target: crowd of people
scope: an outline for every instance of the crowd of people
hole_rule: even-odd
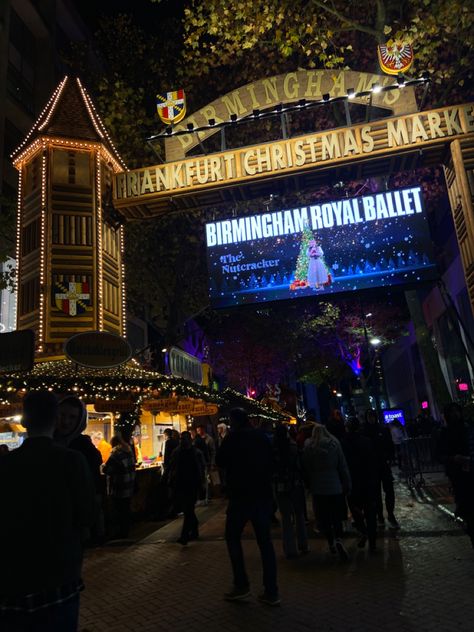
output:
[[[163,454],[162,484],[168,488],[174,514],[183,514],[179,544],[183,546],[199,538],[199,525],[195,510],[196,503],[208,504],[212,491],[223,490],[228,499],[225,536],[234,582],[225,599],[232,601],[246,599],[251,592],[240,538],[247,523],[251,522],[261,554],[264,590],[258,599],[271,606],[280,604],[276,557],[272,539],[272,527],[278,509],[283,555],[290,560],[309,554],[308,505],[312,506],[314,529],[327,540],[328,553],[346,562],[350,557],[344,542],[344,522],[350,518],[358,536],[358,547],[377,552],[378,525],[398,529],[392,466],[400,458],[397,449],[407,438],[405,429],[397,422],[388,427],[380,423],[376,411],[368,410],[363,421],[355,417],[347,419],[335,410],[325,425],[310,417],[298,427],[251,419],[242,408],[229,412],[228,423],[218,423],[214,437],[204,423],[180,433],[167,428]],[[23,424],[29,436],[18,449],[0,454],[0,478],[9,483],[0,487],[0,503],[4,510],[0,530],[4,542],[21,541],[21,547],[6,547],[0,578],[0,628],[6,632],[77,631],[82,559],[85,542],[100,544],[105,537],[104,496],[112,503],[113,537],[127,538],[130,528],[130,508],[135,486],[135,469],[139,456],[130,431],[123,431],[108,443],[102,433],[84,434],[87,422],[86,408],[75,395],[59,399],[50,391],[31,392],[24,400]],[[440,431],[437,455],[452,484],[460,518],[464,520],[474,547],[474,484],[473,480],[474,426],[464,423],[461,407],[451,403],[445,411],[446,424]]]

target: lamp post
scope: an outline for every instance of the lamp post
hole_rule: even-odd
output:
[[[381,413],[379,390],[379,383],[378,379],[376,361],[377,363],[377,347],[381,344],[381,340],[377,337],[373,337],[368,341],[373,348],[373,363],[372,361],[370,351],[369,352],[369,360],[372,372],[371,377],[373,381],[375,403],[377,415],[380,423],[380,411]]]
[[[380,423],[380,403],[377,372],[375,364],[376,362],[376,350],[382,341],[378,338],[374,336],[369,339],[366,324],[366,319],[372,316],[372,312],[366,313],[363,309],[362,303],[360,301],[360,315],[362,322],[367,356],[369,361],[369,372],[368,376],[371,380],[368,384],[373,385],[374,397],[377,416]],[[372,389],[369,386],[369,394]]]

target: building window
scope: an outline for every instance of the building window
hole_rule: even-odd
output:
[[[22,255],[25,256],[36,250],[40,244],[40,220],[39,218],[24,226],[22,233],[21,246]]]
[[[21,285],[20,300],[20,307],[19,312],[21,317],[22,316],[32,312],[39,307],[39,290],[40,288],[39,277],[27,281]]]
[[[67,245],[92,246],[92,217],[89,215],[66,215],[54,213],[52,225],[52,240],[54,244]]]
[[[35,38],[13,9],[11,9],[10,16],[10,23],[8,57],[7,91],[10,95],[23,105],[23,106],[29,113],[34,114],[35,109],[34,96],[35,74],[34,66],[35,60]]]

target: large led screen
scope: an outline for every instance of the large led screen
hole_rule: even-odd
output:
[[[436,271],[423,201],[421,186],[332,201],[324,201],[308,206],[206,223],[206,236],[210,284],[209,288],[212,307],[221,307],[302,297],[326,295],[384,286],[404,285],[435,278]]]

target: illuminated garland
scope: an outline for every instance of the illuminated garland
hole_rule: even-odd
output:
[[[68,360],[38,362],[30,372],[4,375],[0,376],[0,402],[9,404],[16,399],[17,393],[32,390],[50,390],[56,392],[73,392],[85,399],[106,401],[130,396],[134,399],[151,395],[154,391],[158,391],[161,397],[178,395],[222,404],[223,400],[220,395],[201,386],[193,384],[185,380],[138,368],[129,365],[107,369],[93,369],[80,367]]]
[[[262,403],[247,396],[231,388],[227,388],[223,391],[222,396],[226,401],[225,408],[230,409],[228,408],[240,407],[244,408],[250,417],[255,416],[274,421],[282,421],[288,419],[289,415],[283,414]]]
[[[229,409],[238,406],[245,408],[250,416],[256,416],[274,421],[287,419],[287,417],[269,407],[230,388],[220,394],[182,379],[139,368],[129,365],[106,369],[91,369],[78,366],[69,360],[38,362],[30,372],[9,374],[0,376],[0,404],[6,405],[21,401],[22,397],[29,391],[48,390],[58,393],[73,393],[90,403],[126,399],[132,400],[137,408],[149,397],[156,396],[157,392],[160,397],[179,396],[197,399],[217,404],[222,409]]]
[[[284,113],[290,113],[310,109],[331,103],[348,101],[358,98],[363,98],[367,97],[371,99],[373,95],[397,89],[402,89],[406,87],[414,87],[420,85],[427,85],[430,81],[429,73],[424,73],[422,77],[414,79],[406,79],[403,75],[399,75],[395,83],[383,86],[378,83],[374,83],[370,89],[358,92],[353,89],[348,89],[345,95],[337,96],[333,97],[328,93],[323,94],[321,99],[309,101],[302,99],[295,105],[286,105],[280,104],[271,110],[263,111],[256,109],[250,114],[239,118],[237,114],[230,114],[230,120],[218,122],[214,119],[208,119],[208,125],[205,125],[197,127],[191,122],[186,125],[186,129],[176,129],[171,125],[167,126],[164,131],[147,138],[147,142],[159,138],[166,138],[200,132],[206,131],[212,129],[221,129],[226,127],[263,119],[279,116]]]

